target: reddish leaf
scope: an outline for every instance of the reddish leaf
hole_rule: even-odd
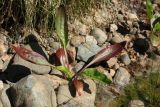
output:
[[[122,51],[125,46],[126,42],[125,41],[120,43],[119,43],[109,46],[105,48],[104,48],[97,53],[92,60],[85,68],[88,67],[93,64],[104,60],[108,60],[113,57],[115,56]]]
[[[85,66],[73,76],[72,80],[76,79],[81,72],[82,72],[88,67],[93,64],[104,60],[108,60],[116,55],[122,51],[125,46],[126,42],[124,41],[125,42],[118,43],[105,48],[104,48],[97,53],[89,64]]]
[[[63,48],[59,48],[56,52],[56,56],[59,60],[62,65],[66,67],[68,67],[68,62],[66,58],[65,53]]]
[[[12,47],[19,56],[25,60],[26,60],[32,63],[42,65],[46,65],[50,66],[50,65],[46,59],[41,55],[40,54],[30,50],[23,47],[12,45]]]
[[[73,82],[74,86],[76,90],[76,96],[81,96],[83,93],[83,89],[84,85],[82,81],[75,79]]]

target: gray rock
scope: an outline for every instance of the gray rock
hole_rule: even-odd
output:
[[[70,41],[71,45],[72,45],[76,47],[85,42],[85,38],[82,36],[73,36]]]
[[[140,100],[131,100],[128,107],[145,107],[143,102]]]
[[[117,70],[117,72],[114,78],[114,83],[120,86],[124,86],[129,83],[130,79],[130,74],[129,73],[125,68],[121,67]]]
[[[8,95],[8,91],[10,87],[9,85],[6,85],[3,89],[0,96],[2,103],[3,107],[11,107],[11,103]]]
[[[56,101],[56,95],[54,90],[52,86],[52,84],[45,76],[39,75],[37,75],[33,74],[35,75],[30,75],[22,79],[15,84],[10,88],[10,92],[12,101],[14,107],[55,107],[57,106]]]
[[[91,31],[91,35],[94,36],[98,43],[98,44],[102,44],[107,40],[107,36],[105,32],[104,33],[101,29],[97,28],[95,28]]]
[[[94,107],[94,104],[96,92],[96,84],[91,80],[88,79],[84,80],[85,83],[89,85],[89,92],[84,91],[84,94],[83,92],[82,96],[73,97],[70,92],[69,90],[69,86],[67,85],[60,86],[58,90],[57,100],[59,105],[58,107]],[[87,88],[85,85],[84,88]]]
[[[123,54],[121,57],[122,64],[123,62],[125,65],[129,65],[131,63],[131,59],[130,59],[128,54]]]
[[[41,74],[46,74],[50,72],[51,68],[48,66],[34,64],[23,59],[19,56],[17,55],[16,54],[13,60],[13,65],[18,65],[26,67],[33,71],[34,73]],[[43,53],[47,58],[47,53],[46,55],[43,51]],[[27,45],[26,48],[29,48]],[[42,55],[41,52],[40,54]]]
[[[91,44],[83,43],[85,44],[80,44],[82,45],[78,46],[77,59],[87,62],[89,58],[90,58],[94,55],[100,50],[102,49],[97,45],[95,44]]]

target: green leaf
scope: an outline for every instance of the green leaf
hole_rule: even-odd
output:
[[[160,23],[159,22],[155,24],[154,29],[153,27],[154,32],[160,31]]]
[[[160,37],[155,35],[151,35],[150,39],[153,46],[159,46],[160,44]]]
[[[67,22],[65,9],[63,5],[61,5],[57,10],[55,20],[55,24],[56,32],[60,40],[61,44],[63,47],[63,48],[67,48],[66,47],[68,43],[68,35]]]
[[[153,16],[153,8],[152,4],[150,0],[146,0],[146,5],[147,15],[149,18],[150,20]]]
[[[71,79],[73,75],[73,74],[67,67],[63,66],[55,66],[57,67],[53,67],[58,70],[59,70],[66,75],[69,80],[71,80]]]
[[[109,84],[112,82],[109,78],[108,80],[108,77],[104,74],[98,71],[97,69],[93,68],[88,68],[84,70],[84,73],[83,71],[81,75],[85,77],[92,78],[90,79],[96,80],[102,83]]]

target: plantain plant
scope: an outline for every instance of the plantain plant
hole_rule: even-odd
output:
[[[54,69],[60,70],[65,78],[74,84],[76,91],[80,96],[83,88],[83,84],[79,78],[77,78],[81,76],[83,77],[87,77],[100,82],[102,83],[109,84],[111,83],[111,80],[107,78],[107,76],[96,69],[94,68],[87,68],[89,67],[93,64],[101,61],[111,59],[109,58],[113,57],[122,51],[125,45],[125,42],[118,43],[104,48],[94,55],[93,59],[80,70],[77,72],[72,71],[70,67],[70,63],[68,59],[69,56],[72,56],[70,51],[67,50],[68,40],[69,42],[68,36],[67,21],[65,11],[65,7],[62,5],[57,9],[55,19],[55,24],[56,32],[58,36],[59,40],[61,44],[61,48],[58,49],[55,54],[61,64],[61,66],[56,66],[51,64],[41,55],[33,51],[26,49],[26,48],[13,45],[12,46],[12,47],[19,56],[28,61],[35,64],[43,65],[52,67]]]

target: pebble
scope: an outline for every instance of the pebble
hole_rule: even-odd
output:
[[[125,65],[129,65],[131,63],[131,59],[130,59],[128,54],[123,54],[121,57],[122,64],[123,62]]]
[[[3,83],[4,82],[0,80],[0,91],[4,88]]]
[[[51,42],[49,45],[50,47],[56,50],[60,48],[60,43],[58,42]]]
[[[86,38],[86,43],[90,44],[94,43],[92,44],[97,44],[97,42],[95,38],[93,36],[87,35]]]
[[[91,35],[94,36],[97,41],[98,44],[103,44],[107,39],[108,38],[105,32],[98,28],[94,28],[91,32]]]
[[[0,56],[4,55],[4,54],[7,50],[6,46],[4,45],[4,41],[2,40],[0,40]]]
[[[77,58],[78,59],[82,61],[87,62],[89,58],[90,58],[94,55],[99,51],[101,50],[101,46],[100,48],[98,45],[91,43],[93,44],[89,44],[86,43],[82,44],[79,46],[78,45]]]
[[[140,100],[131,100],[128,107],[145,107],[143,102]]]
[[[3,62],[0,58],[0,70],[4,69],[3,68]]]
[[[130,75],[128,71],[129,70],[124,69],[126,68],[121,67],[117,70],[117,74],[116,72],[114,79],[114,83],[120,86],[124,86],[129,83],[130,79]]]
[[[81,61],[75,65],[73,69],[73,71],[77,72],[83,67],[85,63],[82,61]]]
[[[111,24],[110,27],[110,32],[116,32],[114,31],[118,30],[118,28],[116,24]]]
[[[114,66],[117,62],[117,58],[115,57],[112,58],[107,61],[108,68],[109,67],[110,68]]]
[[[110,70],[109,74],[111,75],[112,78],[115,74],[117,72],[113,69],[110,69]]]
[[[124,38],[122,37],[123,36],[118,33],[114,32],[113,35],[112,39],[111,40],[112,43],[119,43],[124,41]]]
[[[77,47],[81,44],[85,42],[85,37],[81,36],[73,36],[70,41],[71,45],[75,46],[76,47]]]
[[[134,21],[138,21],[139,20],[137,15],[134,13],[128,13],[127,17],[128,17],[129,20]]]

